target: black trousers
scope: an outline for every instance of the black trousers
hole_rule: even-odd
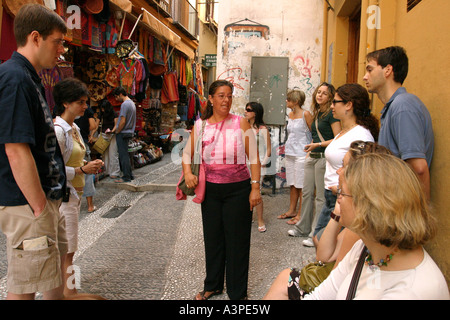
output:
[[[224,290],[224,278],[226,274],[227,294],[231,300],[244,299],[247,295],[251,229],[252,212],[250,211],[249,196],[251,190],[250,179],[241,182],[225,184],[206,183],[205,199],[202,203],[202,216],[205,248],[206,276],[204,283],[204,291]]]

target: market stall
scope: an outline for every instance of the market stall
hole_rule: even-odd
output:
[[[172,146],[171,135],[179,127],[190,128],[195,120],[201,113],[206,104],[206,100],[203,96],[203,84],[200,64],[195,63],[194,50],[188,48],[174,32],[143,8],[133,11],[129,1],[125,0],[104,1],[85,1],[79,8],[79,21],[74,20],[74,13],[67,7],[79,1],[54,0],[54,9],[67,23],[70,28],[66,36],[66,52],[55,68],[40,71],[50,109],[54,108],[52,92],[55,83],[67,77],[77,77],[87,84],[90,92],[90,106],[98,117],[101,111],[97,107],[102,100],[106,99],[113,105],[116,112],[120,112],[120,104],[111,93],[116,86],[123,86],[136,105],[136,129],[135,136],[130,143],[129,150],[134,168],[160,160],[164,152],[170,152]],[[14,18],[4,11],[2,22],[2,35],[11,28]],[[2,56],[11,56],[2,49]]]

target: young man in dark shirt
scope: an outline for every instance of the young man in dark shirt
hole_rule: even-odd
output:
[[[0,228],[7,238],[8,272],[7,299],[34,299],[35,292],[43,292],[45,299],[61,299],[63,286],[61,278],[60,257],[66,253],[67,247],[64,224],[58,209],[66,190],[65,167],[55,134],[50,110],[45,100],[45,92],[38,74],[40,70],[54,67],[63,51],[64,35],[67,31],[64,21],[54,12],[41,5],[24,5],[15,17],[14,30],[18,48],[12,55],[11,59],[0,65],[0,146]]]

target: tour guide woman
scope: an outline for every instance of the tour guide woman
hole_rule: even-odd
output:
[[[260,164],[254,135],[249,123],[245,118],[230,114],[232,102],[233,85],[229,81],[217,80],[210,87],[206,110],[201,119],[196,122],[183,154],[183,170],[188,188],[195,188],[199,182],[198,178],[192,174],[190,164],[194,151],[194,143],[202,130],[202,123],[206,121],[202,137],[202,164],[204,168],[206,182],[204,199],[201,205],[205,248],[206,276],[204,283],[204,289],[195,296],[195,300],[206,300],[215,295],[222,293],[224,286],[224,278],[226,273],[227,294],[231,300],[246,299],[247,294],[252,209],[261,202],[260,187]],[[250,163],[250,173],[246,164],[246,155]]]

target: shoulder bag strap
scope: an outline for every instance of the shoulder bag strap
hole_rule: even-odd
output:
[[[316,129],[316,130],[321,141],[322,142],[324,142],[325,141],[319,130],[318,118],[318,114],[315,121]]]
[[[200,132],[195,143],[194,150],[194,163],[200,163],[202,146],[202,140],[203,134],[206,124],[206,120],[202,120],[202,127]]]
[[[355,296],[359,280],[364,262],[367,255],[367,250],[366,246],[364,246],[355,269],[353,275],[349,288],[348,294],[347,295],[346,300],[353,300]]]

